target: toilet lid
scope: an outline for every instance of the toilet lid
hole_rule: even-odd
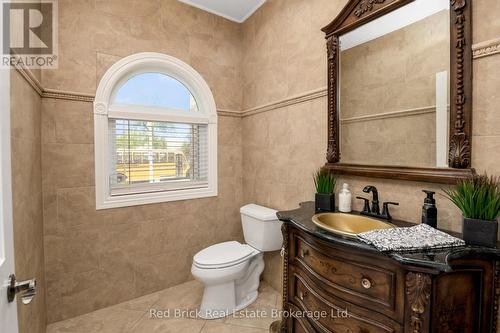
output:
[[[201,268],[220,268],[232,266],[242,262],[254,254],[257,250],[248,245],[233,241],[213,245],[197,253],[194,257],[194,263]]]

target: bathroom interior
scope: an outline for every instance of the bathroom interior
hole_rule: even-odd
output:
[[[3,2],[1,89],[0,270],[3,295],[0,299],[0,333],[178,332],[183,333],[348,333],[404,332],[409,333],[500,333],[500,246],[497,229],[500,212],[500,62],[500,0],[34,0]],[[33,57],[44,60],[43,64],[28,62]]]

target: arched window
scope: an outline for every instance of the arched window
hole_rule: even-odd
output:
[[[95,148],[96,208],[101,209],[206,197],[217,195],[217,116],[215,103],[209,87],[200,75],[191,67],[178,59],[158,53],[139,53],[125,58],[114,64],[104,75],[98,87],[94,104]]]

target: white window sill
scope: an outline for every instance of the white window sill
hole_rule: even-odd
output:
[[[96,190],[96,209],[98,210],[133,206],[150,204],[175,201],[213,197],[217,196],[217,188],[209,189],[211,188],[205,188],[201,189],[190,189],[175,191],[156,192],[148,193],[132,194],[116,196],[108,196],[104,198],[99,198],[100,193]]]

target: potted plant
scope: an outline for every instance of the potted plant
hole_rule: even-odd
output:
[[[316,212],[330,212],[335,210],[335,194],[334,192],[336,183],[336,179],[334,175],[328,171],[324,169],[319,169],[314,175],[314,181],[316,190],[315,199],[315,204]]]
[[[459,181],[457,185],[451,189],[445,190],[446,196],[462,211],[463,217],[463,238],[465,242],[471,245],[478,245],[490,247],[495,247],[497,242],[498,222],[497,218],[500,216],[500,181],[498,177],[489,177],[485,174],[483,175],[475,175],[465,180]]]

